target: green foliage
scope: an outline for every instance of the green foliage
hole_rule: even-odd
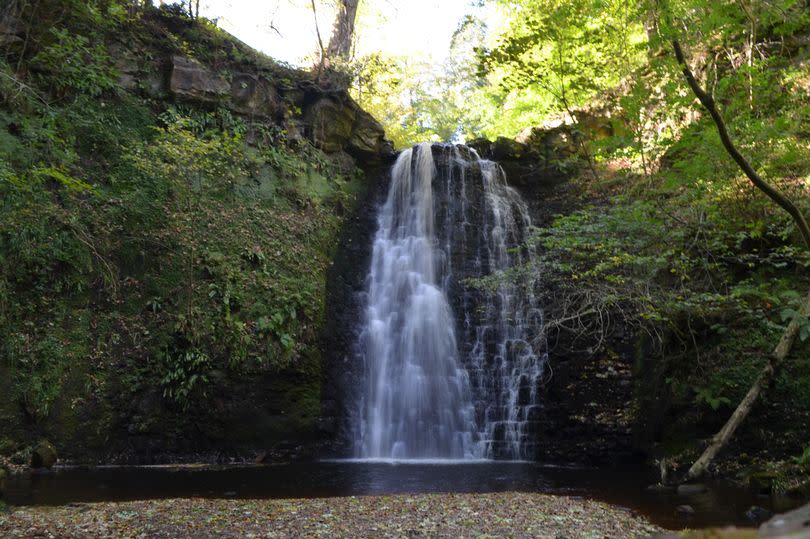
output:
[[[722,406],[732,406],[732,403],[730,399],[726,397],[715,395],[709,388],[697,388],[695,395],[695,401],[698,403],[704,403],[710,407],[713,411],[717,411]]]
[[[51,86],[58,96],[64,95],[68,90],[97,97],[104,93],[112,91],[117,88],[117,77],[111,65],[111,61],[105,47],[99,43],[91,44],[90,39],[83,35],[73,34],[66,28],[51,28],[53,42],[39,51],[31,61],[31,68],[42,74],[43,83]]]
[[[642,64],[646,50],[646,38],[643,31],[641,4],[632,2],[594,2],[590,0],[567,1],[546,0],[540,1],[500,2],[511,10],[508,25],[492,48],[479,49],[481,68],[487,75],[489,82],[498,88],[498,101],[503,104],[501,112],[507,114],[495,126],[501,134],[515,135],[523,127],[539,123],[543,118],[559,112],[569,112],[616,85]]]
[[[211,370],[211,359],[202,351],[194,349],[179,351],[165,351],[163,366],[165,371],[159,382],[163,388],[163,395],[181,407],[182,411],[187,411],[192,404],[196,402],[194,392],[196,391],[199,397],[205,397],[204,385],[208,383],[207,373]]]
[[[491,89],[487,82],[478,72],[478,62],[475,50],[486,38],[487,29],[484,23],[474,15],[468,15],[459,24],[453,35],[446,60],[438,65],[429,58],[413,57],[397,57],[375,54],[359,59],[354,67],[355,79],[351,92],[360,105],[382,123],[388,136],[397,148],[404,148],[423,141],[453,141],[463,138],[469,139],[486,133],[491,135],[493,119],[502,113],[491,104]]]
[[[398,148],[426,140],[448,141],[462,138],[514,136],[527,127],[539,124],[579,106],[613,88],[645,61],[646,36],[643,30],[643,6],[637,2],[594,2],[590,0],[563,2],[554,0],[532,1],[492,0],[485,9],[502,11],[503,21],[500,27],[488,28],[483,15],[474,9],[460,22],[452,39],[447,59],[440,66],[421,59],[392,58],[375,55],[360,60],[354,70],[357,74],[353,90],[360,104],[379,119]]]
[[[795,320],[799,325],[799,331],[798,336],[801,342],[804,342],[810,335],[810,317],[803,315],[800,311],[803,298],[797,294],[790,296],[793,301],[793,306],[783,308],[780,312],[781,321],[785,323],[790,323]]]
[[[810,445],[804,449],[804,450],[800,456],[794,458],[796,464],[806,473],[810,472]]]
[[[273,372],[280,378],[309,375],[292,394],[272,398],[300,398],[308,411],[294,414],[302,422],[314,420],[307,391],[317,391],[317,331],[323,315],[325,276],[344,212],[364,183],[358,172],[336,167],[329,158],[306,142],[288,142],[284,128],[236,115],[226,108],[208,109],[180,104],[167,105],[120,90],[107,43],[115,31],[118,39],[157,39],[160,51],[187,50],[216,61],[256,61],[261,69],[273,69],[208,23],[182,24],[179,34],[143,31],[153,13],[133,18],[128,3],[68,1],[56,7],[62,20],[46,31],[31,25],[29,49],[22,59],[9,52],[0,63],[0,334],[0,372],[8,379],[9,398],[0,409],[0,418],[15,421],[19,408],[39,424],[65,423],[85,407],[102,416],[110,407],[126,408],[153,389],[163,396],[167,417],[180,417],[211,394],[244,375]],[[154,411],[132,419],[138,429],[152,428],[159,419]],[[96,429],[109,419],[97,418]],[[53,3],[41,0],[43,10]]]
[[[15,374],[14,381],[15,396],[30,417],[39,420],[46,418],[54,401],[58,398],[61,388],[61,379],[65,366],[62,343],[49,334],[42,339],[32,343],[30,334],[18,333],[9,337],[5,352]]]
[[[785,270],[805,268],[810,260],[807,254],[783,249],[787,224],[783,217],[765,231],[735,232],[723,213],[708,217],[711,206],[688,207],[673,199],[665,206],[650,201],[624,200],[610,208],[588,208],[557,219],[552,227],[539,231],[537,238],[541,247],[541,266],[547,279],[562,287],[573,297],[588,298],[578,310],[599,312],[605,309],[618,309],[625,313],[625,319],[642,325],[651,324],[650,328],[668,324],[679,326],[684,319],[703,320],[733,319],[737,322],[758,324],[769,330],[778,329],[780,323],[797,314],[794,307],[801,298],[787,281],[772,278]],[[716,321],[710,328],[719,334],[727,333],[729,326]],[[781,321],[775,317],[776,305],[784,305]],[[690,195],[683,203],[695,203]]]
[[[149,144],[135,147],[124,158],[125,166],[113,186],[135,192],[127,212],[142,211],[127,218],[141,224],[142,246],[169,242],[177,256],[164,262],[163,272],[141,276],[152,297],[144,305],[158,323],[174,317],[175,336],[162,354],[162,384],[165,396],[185,410],[204,393],[210,369],[286,368],[293,366],[308,339],[300,336],[301,331],[319,317],[323,281],[304,278],[312,264],[325,269],[325,257],[320,236],[333,238],[335,222],[324,210],[306,209],[328,204],[346,182],[312,147],[305,146],[297,153],[286,147],[280,133],[252,151],[241,140],[248,127],[222,111],[201,114],[172,107],[159,117],[166,125]],[[281,200],[271,197],[268,204],[242,199],[243,186],[267,180],[277,184],[275,191],[286,195]],[[327,189],[313,192],[301,178],[322,177]],[[290,201],[300,204],[306,213],[287,213]],[[137,192],[149,188],[145,199]],[[177,217],[166,220],[166,213]]]
[[[443,141],[452,139],[459,127],[459,118],[448,118],[455,112],[452,108],[453,102],[443,90],[440,79],[441,75],[426,61],[408,58],[385,57],[379,53],[359,60],[357,77],[353,89],[353,95],[360,105],[382,123],[388,136],[397,148],[405,148],[422,141]]]

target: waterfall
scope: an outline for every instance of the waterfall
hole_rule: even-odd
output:
[[[502,169],[495,163],[479,159],[473,150],[463,146],[422,144],[401,153],[393,168],[388,196],[379,213],[366,289],[365,312],[358,341],[358,355],[365,365],[365,377],[355,423],[356,457],[383,459],[415,459],[530,458],[545,361],[544,347],[539,339],[542,314],[534,299],[532,279],[506,277],[485,288],[471,286],[466,279],[486,276],[531,262],[533,253],[525,245],[532,226],[526,205],[517,192],[508,186]]]

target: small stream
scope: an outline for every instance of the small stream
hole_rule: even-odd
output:
[[[780,512],[800,506],[801,500],[757,496],[746,489],[723,483],[708,484],[708,492],[680,497],[676,492],[650,490],[648,476],[639,468],[595,469],[544,466],[535,463],[482,461],[450,463],[443,461],[412,463],[349,461],[324,461],[270,465],[118,467],[59,467],[49,471],[12,476],[7,480],[4,500],[11,505],[59,505],[73,503],[189,497],[253,499],[462,492],[473,493],[514,491],[547,493],[590,498],[625,507],[645,516],[657,524],[672,529],[735,524],[741,526],[752,525],[744,516],[747,509],[753,505]],[[696,514],[687,518],[676,513],[676,507],[684,504],[692,505]]]

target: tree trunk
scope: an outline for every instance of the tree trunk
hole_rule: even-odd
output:
[[[340,0],[332,34],[327,49],[327,57],[331,59],[337,58],[348,59],[350,55],[357,11],[359,0]]]
[[[324,47],[319,27],[316,4],[315,0],[311,0],[311,8],[313,15],[316,33],[319,49],[319,58],[317,76],[319,80],[323,71],[324,65],[327,61],[327,56]]]
[[[678,40],[673,38],[672,44],[676,57],[689,86],[700,102],[708,111],[714,122],[721,140],[727,152],[749,179],[753,185],[786,211],[793,219],[802,236],[808,251],[810,251],[810,226],[799,208],[789,199],[777,189],[764,180],[738,150],[731,139],[724,121],[716,106],[714,99],[699,85],[685,59],[682,49]]]
[[[686,60],[678,39],[672,39],[672,45],[677,61],[690,88],[700,102],[708,111],[714,122],[721,140],[727,152],[738,165],[755,187],[761,191],[790,215],[799,230],[808,249],[810,252],[810,228],[806,219],[800,209],[777,189],[764,180],[738,150],[731,139],[724,121],[713,98],[702,88],[695,78]],[[797,317],[792,320],[785,331],[762,372],[727,422],[687,473],[686,480],[695,479],[703,475],[714,458],[725,445],[750,412],[759,395],[772,379],[775,370],[791,349],[799,331],[801,318],[807,315],[810,308],[810,293]]]
[[[738,427],[750,412],[756,400],[764,388],[768,386],[780,364],[788,354],[800,328],[800,319],[810,313],[810,294],[809,292],[799,316],[795,317],[790,323],[768,361],[758,377],[725,425],[713,438],[711,442],[698,459],[690,468],[684,480],[689,481],[700,477],[704,474],[714,458],[731,438]]]

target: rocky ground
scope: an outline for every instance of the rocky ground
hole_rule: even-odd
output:
[[[139,537],[170,538],[238,537],[324,537],[328,538],[351,537],[420,537],[475,538],[493,537],[567,539],[582,538],[620,538],[647,537],[662,530],[625,509],[590,500],[528,493],[497,493],[493,494],[444,494],[273,500],[182,499],[68,505],[59,507],[36,507],[14,508],[0,515],[0,536],[12,538],[47,537],[71,538],[86,537]]]

